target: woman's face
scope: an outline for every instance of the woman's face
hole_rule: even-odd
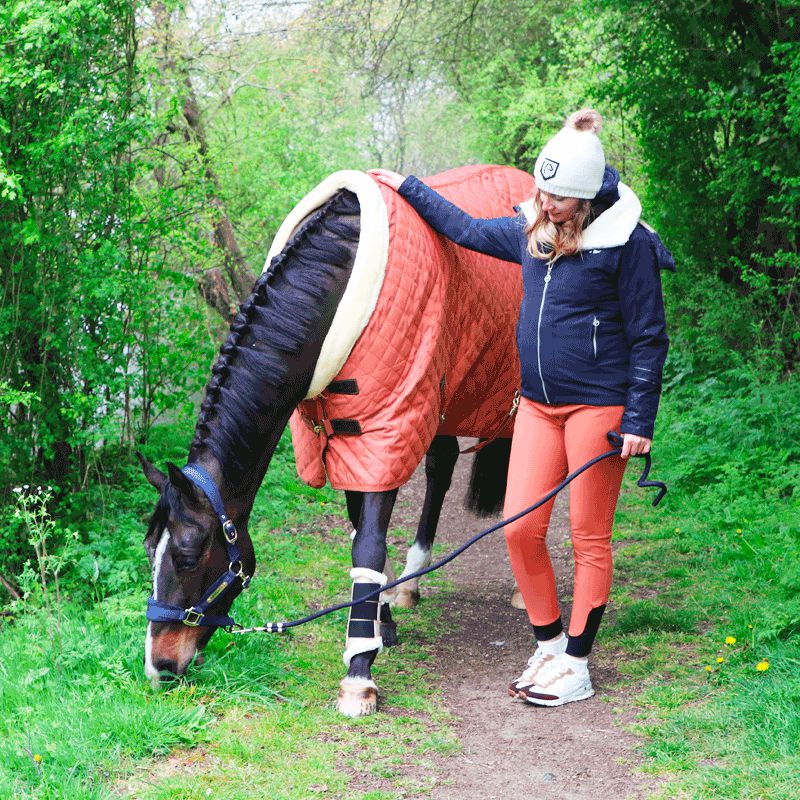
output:
[[[547,215],[550,221],[555,224],[562,224],[572,217],[578,209],[581,203],[580,198],[568,197],[564,197],[548,193],[540,190],[539,193],[541,208]]]

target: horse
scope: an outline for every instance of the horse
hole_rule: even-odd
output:
[[[184,674],[218,627],[227,625],[230,606],[255,572],[255,554],[247,528],[254,500],[284,429],[290,421],[299,474],[312,485],[330,484],[345,491],[347,513],[352,526],[352,599],[344,656],[347,672],[340,684],[336,708],[352,718],[375,713],[379,694],[370,669],[380,649],[399,641],[387,601],[411,607],[420,599],[416,580],[390,598],[359,599],[387,583],[386,535],[397,493],[424,456],[427,494],[403,575],[428,565],[441,509],[459,453],[458,434],[488,439],[475,456],[467,503],[477,513],[492,514],[502,502],[519,371],[512,330],[521,294],[519,267],[461,249],[434,234],[399,196],[362,173],[347,171],[332,176],[302,200],[278,231],[263,272],[235,317],[211,373],[184,469],[170,462],[165,473],[137,453],[145,476],[160,494],[143,542],[152,568],[152,590],[145,643],[145,672],[154,685]],[[470,212],[497,217],[528,196],[533,182],[528,174],[502,167],[467,167],[425,180]],[[409,296],[419,299],[419,316],[404,335],[400,329],[399,304],[411,318]],[[399,339],[407,340],[407,352],[400,356]]]

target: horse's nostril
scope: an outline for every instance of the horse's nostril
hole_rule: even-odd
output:
[[[154,662],[154,667],[159,674],[162,681],[174,680],[178,675],[178,669],[177,662],[167,659],[161,659]]]

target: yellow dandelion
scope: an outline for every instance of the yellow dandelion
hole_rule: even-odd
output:
[[[711,672],[713,671],[713,667],[709,665],[706,665],[705,667],[705,671],[707,672]]]
[[[748,624],[747,627],[752,630],[753,629],[753,625],[752,624]]]
[[[33,760],[38,764],[42,762],[42,756],[38,753],[33,756]]]
[[[756,665],[756,669],[760,672],[764,672],[769,669],[769,665],[768,660],[764,659]]]
[[[718,657],[716,660],[717,663],[720,664],[724,663],[724,660],[726,660],[722,657]]]
[[[736,644],[736,638],[732,636],[727,636],[725,639],[725,644],[728,645],[732,645]]]
[[[681,529],[677,527],[674,530],[674,531],[676,534],[680,533]]]
[[[736,531],[737,534],[741,534],[743,532],[742,528],[737,528]]]

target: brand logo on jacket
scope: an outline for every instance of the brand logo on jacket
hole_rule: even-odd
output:
[[[556,162],[548,158],[545,158],[542,163],[540,169],[540,174],[544,180],[549,180],[555,177],[559,166],[559,162]]]

